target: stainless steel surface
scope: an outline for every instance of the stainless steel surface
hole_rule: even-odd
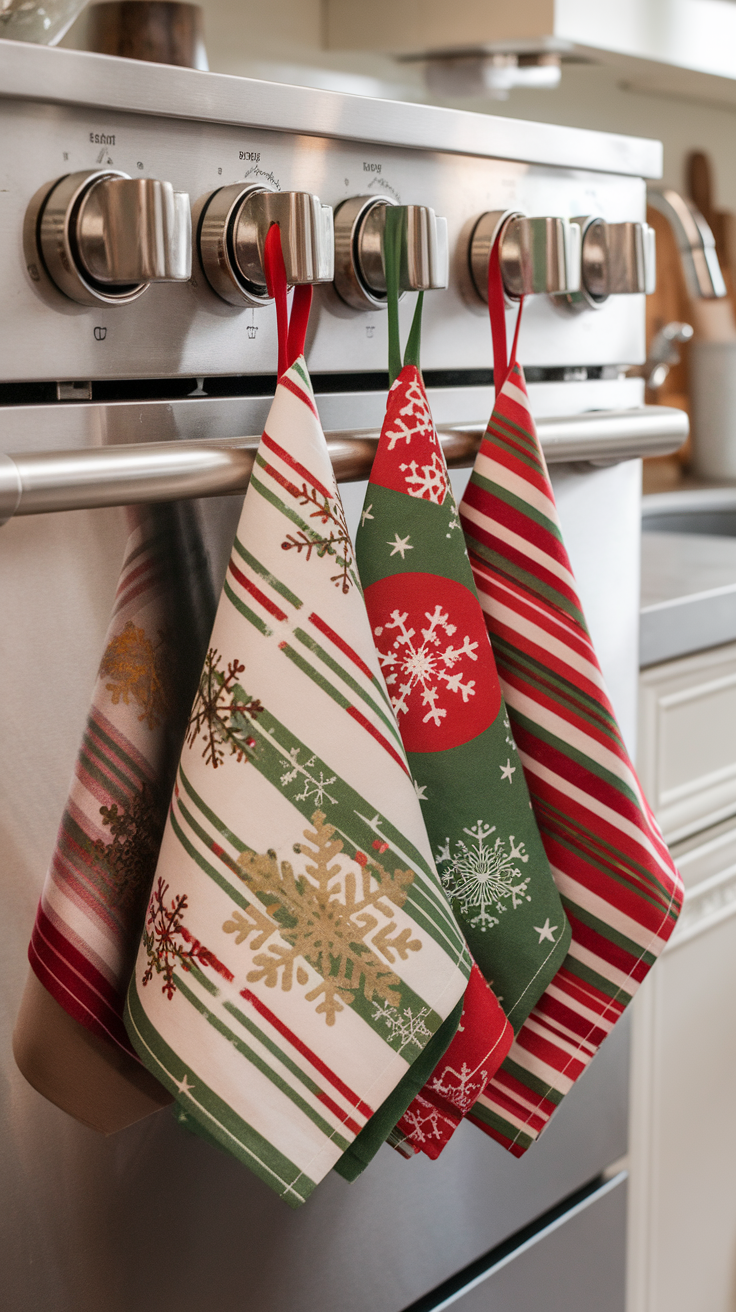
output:
[[[386,303],[386,283],[384,253],[384,237],[387,206],[397,204],[391,197],[364,195],[349,198],[335,212],[335,290],[345,303],[357,309],[385,308]],[[404,207],[404,222],[399,283],[401,292],[447,288],[449,276],[449,261],[447,220],[439,217],[429,207],[409,204]]]
[[[12,1063],[10,1036],[27,967],[27,943],[85,718],[113,599],[125,536],[122,512],[110,509],[14,520],[0,538],[0,596],[4,731],[0,738],[0,831],[4,856],[2,898],[6,938],[5,986],[0,997],[4,1082],[0,1091],[0,1172],[13,1203],[5,1209],[2,1236],[3,1291],[10,1305],[24,1312],[39,1304],[47,1312],[139,1312],[143,1271],[147,1301],[182,1312],[206,1309],[314,1312],[396,1312],[538,1216],[627,1151],[628,1023],[624,1017],[528,1157],[517,1162],[470,1125],[461,1128],[441,1160],[405,1162],[385,1147],[366,1176],[351,1186],[335,1177],[324,1182],[306,1207],[294,1214],[237,1163],[182,1132],[166,1112],[107,1141],[73,1122],[27,1087]],[[629,606],[638,609],[628,555],[639,545],[629,519],[638,520],[639,470],[635,462],[586,474],[555,465],[552,473],[563,529],[607,682],[626,734],[630,731],[628,680],[637,685]],[[238,497],[195,504],[210,554],[215,589],[223,576],[239,511]],[[176,1279],[161,1254],[175,1253]],[[96,407],[57,407],[66,414]],[[41,689],[52,699],[39,707]]]
[[[468,238],[475,216],[494,210],[571,219],[584,208],[616,224],[645,218],[644,174],[659,169],[659,148],[645,143],[413,105],[398,105],[70,52],[47,52],[0,44],[0,289],[13,314],[0,319],[3,383],[41,379],[34,404],[0,404],[0,517],[15,509],[147,496],[183,498],[155,512],[188,519],[186,542],[202,534],[216,593],[224,577],[255,442],[268,414],[276,357],[274,307],[218,296],[196,250],[190,284],[155,285],[131,304],[81,306],[59,292],[35,255],[21,259],[20,236],[30,196],[63,172],[124,173],[137,180],[163,178],[192,197],[222,196],[220,243],[235,267],[236,195],[251,187],[255,206],[290,205],[287,193],[318,194],[326,206],[364,195],[446,215],[451,269],[448,291],[427,299],[422,346],[432,405],[458,493],[492,404],[490,330],[467,265]],[[307,1312],[397,1312],[592,1179],[626,1151],[628,1030],[624,1018],[528,1157],[518,1163],[469,1125],[462,1126],[439,1162],[405,1162],[384,1148],[366,1176],[350,1187],[337,1177],[325,1181],[307,1207],[293,1214],[235,1162],[179,1130],[165,1113],[103,1142],[46,1103],[14,1071],[9,1045],[38,893],[53,845],[112,603],[124,538],[123,513],[112,507],[14,517],[0,537],[0,596],[4,732],[0,737],[0,830],[7,971],[0,1002],[5,1080],[0,1093],[0,1170],[9,1198],[2,1236],[3,1291],[18,1312],[139,1312],[143,1278],[147,1302],[169,1308]],[[672,449],[684,435],[682,414],[643,408],[643,381],[623,374],[645,355],[643,298],[612,296],[597,314],[563,315],[548,296],[533,296],[523,318],[521,348],[573,569],[623,734],[634,748],[641,471],[633,452]],[[320,414],[340,480],[366,474],[385,406],[386,316],[376,304],[348,305],[326,284],[317,288],[306,351]],[[360,514],[364,482],[342,482],[346,516],[352,529]],[[112,402],[51,399],[85,394],[126,397]],[[414,307],[401,304],[402,332]],[[3,403],[23,393],[3,386]]]
[[[47,512],[211,496],[225,496],[246,490],[259,440],[258,436],[198,442],[168,442],[64,451],[7,453],[0,465],[0,512],[6,518]],[[684,412],[657,407],[649,407],[629,413],[619,411],[570,416],[537,422],[547,462],[587,461],[608,464],[655,451],[657,455],[681,445]],[[343,482],[361,481],[369,476],[380,429],[359,432],[327,433],[327,444],[337,480]],[[450,468],[469,467],[473,463],[484,429],[465,425],[454,430],[438,432]],[[15,511],[8,509],[16,498]]]
[[[499,233],[499,261],[506,295],[514,299],[536,293],[556,294],[576,291],[580,284],[580,235],[576,227],[559,217],[527,217],[517,212],[496,210],[484,213],[475,224],[470,238],[468,255],[471,274],[476,292],[484,302],[488,302],[488,268],[492,248]]]
[[[592,412],[538,421],[538,428],[547,462],[573,462],[584,460],[596,464],[605,464],[645,455],[666,454],[678,449],[688,437],[689,425],[686,412],[663,406],[645,406],[629,411]]]
[[[662,172],[662,147],[659,141],[408,103],[402,103],[170,67],[156,67],[155,72],[140,63],[69,50],[50,51],[16,42],[0,41],[0,95],[113,112],[120,111],[178,119],[310,135],[376,145],[445,152],[656,179]]]
[[[671,367],[680,362],[680,355],[675,344],[688,342],[692,339],[694,332],[692,325],[673,321],[665,325],[657,331],[650,345],[647,359],[641,370],[641,375],[646,381],[647,388],[651,391],[656,391],[662,386],[668,375]]]
[[[649,188],[648,203],[668,220],[676,238],[690,295],[694,299],[710,299],[726,297],[727,291],[716,253],[714,237],[708,224],[692,202],[670,188]]]
[[[309,193],[289,191],[280,193],[260,189],[251,191],[238,211],[232,238],[236,263],[246,281],[265,287],[264,260],[265,238],[273,224],[280,226],[287,281],[291,285],[331,282],[334,275],[334,240],[331,207],[321,205],[319,198]]]
[[[600,302],[612,294],[648,294],[654,291],[656,282],[656,254],[654,230],[647,224],[633,222],[610,224],[598,218],[576,220],[582,231],[581,280],[583,288],[594,302]]]
[[[646,495],[642,503],[642,528],[644,532],[651,531],[730,537],[736,538],[736,486],[685,489],[672,492]]]
[[[188,194],[176,193],[170,183],[155,180],[134,178],[118,171],[85,170],[67,175],[35,193],[25,214],[23,230],[27,269],[39,278],[39,265],[44,266],[54,284],[71,299],[83,305],[127,305],[143,293],[150,282],[187,281],[191,275],[191,223]]]
[[[148,288],[147,281],[115,287],[95,285],[83,263],[79,259],[76,247],[76,214],[85,195],[96,182],[129,178],[125,172],[105,170],[82,170],[66,175],[53,184],[41,186],[32,197],[23,218],[23,237],[26,268],[29,276],[36,284],[49,279],[52,286],[76,303],[89,306],[119,306],[137,300]]]
[[[422,1312],[441,1312],[451,1306],[459,1312],[519,1312],[539,1306],[540,1294],[546,1312],[624,1312],[625,1304],[627,1171],[621,1171],[563,1214],[552,1219],[510,1252],[503,1251],[485,1273],[474,1278],[467,1288],[426,1303]]]
[[[335,290],[343,302],[357,310],[383,309],[386,305],[385,282],[382,245],[383,226],[369,222],[372,211],[376,211],[385,224],[385,207],[396,203],[392,198],[384,195],[363,195],[349,198],[336,207],[334,218],[335,256]],[[374,284],[379,288],[375,293],[371,288]]]
[[[736,640],[736,488],[714,488],[646,496],[642,504],[642,571],[640,633],[640,666],[650,666]]]
[[[26,98],[0,97],[0,158],[6,190],[0,191],[0,284],[14,312],[0,321],[3,380],[47,379],[51,381],[270,373],[276,356],[275,314],[271,305],[224,304],[195,255],[191,284],[154,284],[132,304],[109,306],[94,298],[90,307],[74,306],[49,278],[34,251],[21,260],[17,243],[31,196],[62,170],[107,172],[168,179],[176,189],[201,198],[224,186],[255,186],[319,194],[322,203],[335,207],[352,195],[373,195],[421,206],[447,217],[451,270],[448,290],[427,299],[423,325],[424,369],[489,368],[492,358],[489,327],[467,267],[468,228],[476,215],[499,208],[549,215],[551,195],[557,215],[578,214],[582,195],[610,222],[643,220],[645,191],[642,179],[431,151],[353,143],[337,139],[120,112],[93,117],[83,104],[54,107],[32,100],[30,86]],[[546,296],[533,296],[525,310],[520,343],[525,364],[538,367],[627,366],[645,359],[644,321],[639,297],[611,297],[597,314],[577,315],[561,332],[560,311]],[[375,305],[354,310],[327,285],[317,288],[307,344],[307,361],[312,372],[386,369],[386,318]],[[207,83],[210,75],[107,59],[111,78],[118,64],[149,80],[151,92],[171,74]],[[240,82],[242,97],[271,103],[268,86]],[[413,307],[408,298],[400,308],[402,335],[407,336]]]
[[[266,289],[264,271],[259,266],[257,282],[245,279],[234,249],[233,235],[242,207],[249,196],[263,189],[257,185],[236,183],[218,189],[205,199],[198,224],[197,251],[207,281],[220,298],[236,307],[266,305],[271,301]]]
[[[334,275],[334,242],[332,210],[309,192],[277,192],[265,186],[235,184],[220,189],[204,200],[199,226],[198,249],[203,269],[212,288],[222,299],[237,307],[263,305],[269,303],[264,266],[264,245],[269,228],[276,223],[280,229],[288,285],[330,283]]]
[[[130,178],[106,178],[93,183],[82,197],[75,222],[74,241],[81,261],[92,280],[105,285],[146,282],[187,281],[191,275],[191,221],[188,194],[175,191],[170,183],[156,179]]]
[[[74,394],[83,399],[91,384],[61,384],[67,395],[64,404],[0,405],[0,451],[43,451],[126,443],[157,442],[176,440],[202,441],[263,432],[273,396],[265,387],[255,395],[212,396],[197,388],[185,398],[74,402]],[[644,399],[644,380],[627,376],[563,384],[552,382],[527,384],[533,414],[537,420],[557,418],[573,412],[641,409]],[[317,377],[315,400],[324,431],[380,428],[384,419],[387,394],[385,390],[321,391]],[[494,391],[491,383],[473,387],[429,386],[428,395],[435,422],[441,429],[459,425],[484,428],[493,407]]]
[[[22,487],[20,475],[17,465],[9,455],[0,452],[0,525],[4,524],[15,514],[20,502],[22,494]]]

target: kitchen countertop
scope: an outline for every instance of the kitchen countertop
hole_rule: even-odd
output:
[[[644,497],[643,508],[640,634],[640,667],[644,667],[736,640],[736,536],[733,531],[736,504],[736,489],[701,487],[672,496]],[[658,519],[667,524],[668,531],[657,531]],[[715,533],[701,531],[711,526],[720,530]],[[676,531],[692,523],[691,531]]]

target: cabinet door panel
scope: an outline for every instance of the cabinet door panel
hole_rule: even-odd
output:
[[[694,889],[692,918],[676,936],[634,1003],[634,1059],[631,1140],[631,1312],[732,1312],[736,1291],[736,1118],[736,917],[731,911],[711,919],[705,905],[698,908],[698,897],[710,881],[704,881]]]
[[[644,671],[640,676],[639,765],[643,786],[668,842],[675,842],[736,812],[736,644],[730,644],[683,660],[673,661]]]

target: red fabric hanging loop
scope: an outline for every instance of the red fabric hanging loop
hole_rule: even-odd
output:
[[[268,231],[264,247],[264,264],[268,294],[275,299],[277,319],[278,345],[278,373],[279,379],[304,352],[307,328],[312,299],[313,289],[311,285],[299,285],[295,287],[290,318],[287,305],[287,283],[280,228],[274,223]]]
[[[494,241],[489,261],[488,278],[488,301],[493,347],[495,393],[497,397],[516,361],[518,340],[524,297],[519,297],[519,306],[510,360],[507,354],[506,310],[504,289],[500,266],[500,231]]]

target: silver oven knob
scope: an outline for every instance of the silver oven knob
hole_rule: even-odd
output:
[[[205,203],[199,227],[198,246],[202,267],[212,288],[222,299],[236,306],[259,305],[269,301],[264,270],[264,244],[269,229],[274,223],[280,227],[288,285],[331,282],[334,274],[333,210],[310,193],[297,191],[278,193],[260,186],[237,183],[214,192]]]
[[[580,285],[580,230],[564,218],[548,216],[530,218],[517,211],[490,211],[480,216],[471,235],[469,249],[469,262],[472,281],[479,296],[487,303],[489,260],[495,240],[499,236],[499,256],[502,279],[506,295],[513,299],[536,293],[556,294],[576,291]]]
[[[85,305],[129,303],[141,296],[151,282],[186,281],[191,277],[191,220],[188,194],[175,191],[170,183],[152,179],[134,178],[117,171],[84,171],[68,175],[34,197],[26,214],[25,235],[26,255],[34,243],[46,270],[54,284],[71,299]]]
[[[387,302],[384,257],[384,233],[387,207],[396,203],[387,196],[358,196],[343,202],[335,212],[335,289],[346,303],[357,309],[385,308]],[[449,276],[447,220],[437,216],[430,207],[410,205],[403,207],[406,219],[400,274],[400,291],[443,289],[448,286]]]
[[[608,223],[598,217],[586,216],[573,219],[581,234],[581,295],[589,304],[600,305],[611,294],[649,294],[654,291],[656,283],[656,250],[654,229],[645,223],[636,222]]]

